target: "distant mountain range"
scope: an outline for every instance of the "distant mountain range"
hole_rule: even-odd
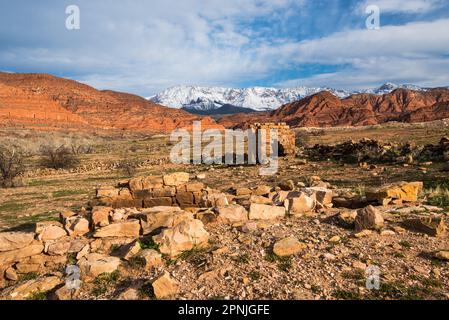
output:
[[[449,90],[445,88],[438,88],[418,91],[400,88],[388,93],[380,95],[369,93],[354,94],[346,98],[338,98],[330,92],[324,91],[294,102],[285,105],[271,112],[264,112],[223,116],[219,119],[218,123],[228,128],[247,128],[255,122],[284,122],[294,128],[305,127],[365,126],[391,122],[418,123],[445,119],[449,119]]]
[[[367,93],[378,95],[387,94],[397,89],[406,89],[420,91],[425,91],[429,89],[410,84],[398,85],[391,83],[386,83],[378,88],[366,90],[351,91],[339,90],[326,87],[307,87],[285,88],[280,89],[259,87],[241,89],[214,87],[184,86],[178,86],[170,88],[154,96],[147,98],[152,102],[172,108],[182,109],[191,113],[206,115],[243,113],[261,111],[272,111],[286,104],[294,102],[323,91],[328,91],[340,98],[346,98],[354,94]]]

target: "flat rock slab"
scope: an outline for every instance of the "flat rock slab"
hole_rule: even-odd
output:
[[[34,239],[34,233],[16,232],[7,232],[3,233],[0,233],[0,252],[2,252],[14,250],[23,248],[29,245]]]

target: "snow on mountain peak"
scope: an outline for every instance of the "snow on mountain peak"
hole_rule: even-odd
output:
[[[258,111],[274,110],[285,104],[299,100],[322,91],[329,91],[339,98],[344,98],[353,94],[360,93],[385,94],[393,91],[399,88],[403,88],[415,90],[424,90],[418,86],[407,84],[401,86],[391,83],[386,83],[376,89],[357,91],[351,92],[329,88],[298,87],[294,88],[281,88],[281,89],[262,87],[256,87],[240,89],[233,88],[190,86],[182,85],[169,88],[154,96],[147,98],[150,100],[168,107],[177,108],[182,108],[205,111],[217,109],[225,105],[229,105],[252,109]]]

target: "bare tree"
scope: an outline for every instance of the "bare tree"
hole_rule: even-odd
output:
[[[75,167],[79,164],[79,160],[77,156],[73,153],[71,149],[63,145],[58,147],[50,145],[42,145],[40,149],[42,157],[43,157],[41,163],[44,166],[48,168],[59,169],[67,169]]]
[[[2,187],[7,188],[15,186],[15,179],[19,176],[25,172],[24,158],[25,158],[23,151],[16,147],[12,146],[0,145],[0,183]]]

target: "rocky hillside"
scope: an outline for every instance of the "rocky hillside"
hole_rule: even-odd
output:
[[[110,91],[100,91],[81,83],[44,74],[18,74],[0,73],[0,118],[2,124],[42,127],[77,127],[86,128],[121,129],[155,132],[168,132],[176,128],[188,126],[195,120],[202,120],[204,127],[215,127],[216,123],[212,119],[198,117],[181,110],[172,109],[158,105],[143,98],[134,95]]]
[[[268,121],[275,122],[284,122],[293,127],[317,127],[374,125],[393,121],[413,123],[431,121],[449,118],[449,90],[444,88],[425,91],[417,91],[405,89],[397,89],[390,93],[382,95],[368,94],[358,94],[342,99],[329,92],[325,91],[286,105],[270,113],[259,113],[255,115],[245,115],[241,114],[222,118],[219,123],[227,127],[245,127],[254,122]]]

